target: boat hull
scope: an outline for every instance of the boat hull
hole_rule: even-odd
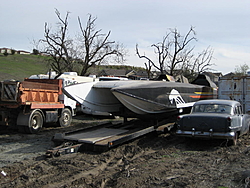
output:
[[[112,89],[113,94],[116,96],[121,103],[133,112],[140,115],[157,114],[171,112],[175,111],[179,109],[188,108],[193,106],[194,102],[203,99],[209,99],[214,97],[213,89],[209,87],[191,84],[178,83],[174,82],[154,81],[146,81],[132,85],[127,85],[116,87]]]
[[[82,83],[69,86],[64,88],[63,91],[66,95],[72,99],[76,100],[80,105],[81,103],[81,109],[83,113],[92,115],[109,116],[118,111],[119,111],[122,106],[122,103],[114,96],[110,90],[111,87],[103,87],[99,88],[94,86],[99,83],[97,82],[92,82],[88,83]]]

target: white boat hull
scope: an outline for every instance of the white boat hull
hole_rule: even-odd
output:
[[[110,90],[110,88],[96,88],[93,86],[99,82],[90,82],[88,83],[82,83],[69,86],[64,88],[64,93],[69,97],[77,101],[81,106],[82,111],[87,114],[96,115],[108,116],[115,112],[119,111],[122,106],[121,102],[114,96]]]

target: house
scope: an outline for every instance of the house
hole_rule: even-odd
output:
[[[12,49],[8,48],[0,48],[0,53],[6,53],[6,51],[9,55],[10,54],[12,53]]]
[[[223,78],[233,78],[236,74],[232,72],[229,73],[223,76]]]
[[[23,50],[19,50],[15,52],[17,53],[15,54],[20,54],[29,55],[31,53]]]
[[[130,71],[132,70],[122,69],[108,68],[102,69],[96,68],[94,67],[89,69],[89,73],[87,74],[92,75],[96,75],[98,77],[106,76],[121,77],[127,77],[128,79],[129,74],[134,74]]]
[[[105,69],[101,70],[98,74],[98,76],[114,76],[123,77],[127,77],[126,74],[127,74],[127,70],[125,69]]]
[[[132,70],[128,75],[128,78],[132,80],[137,80],[148,79],[148,73],[147,72],[142,70],[140,71],[136,71]]]
[[[97,68],[93,67],[94,68],[90,68],[89,73],[89,75],[96,75],[98,77],[104,76],[117,77],[125,77],[129,79],[134,80],[148,79],[148,75],[146,71],[144,70],[133,70],[133,68],[109,68],[109,67],[102,69]]]
[[[9,54],[15,53],[16,54],[22,54],[29,55],[30,53],[30,52],[22,50],[16,50],[9,48],[0,48],[0,53],[6,53],[7,52]]]
[[[204,72],[201,74],[207,75],[210,79],[210,80],[216,84],[217,86],[218,84],[219,79],[223,76],[222,73],[218,72],[220,73],[205,72]]]

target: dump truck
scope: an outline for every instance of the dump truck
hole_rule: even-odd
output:
[[[70,106],[65,106],[64,102],[59,100],[59,97],[62,93],[62,84],[63,80],[59,79],[25,79],[22,82],[9,80],[1,82],[0,87],[0,125],[5,126],[9,126],[17,128],[20,132],[31,133],[38,133],[41,129],[45,123],[57,122],[62,126],[67,126],[71,123],[72,117],[73,108]]]

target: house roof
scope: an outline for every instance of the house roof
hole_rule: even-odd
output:
[[[214,74],[218,76],[218,77],[222,77],[224,75],[220,72],[216,73],[212,73]]]
[[[203,72],[203,74],[204,74],[210,77],[210,78],[213,77],[218,77],[220,76],[216,73],[208,72]]]
[[[229,73],[223,76],[223,78],[230,78],[235,76],[236,75],[232,72]]]
[[[22,50],[20,50],[16,51],[20,53],[21,52],[26,53],[30,53],[30,52]]]
[[[104,69],[97,74],[100,76],[125,76],[132,71],[130,69],[129,71],[125,69]]]

